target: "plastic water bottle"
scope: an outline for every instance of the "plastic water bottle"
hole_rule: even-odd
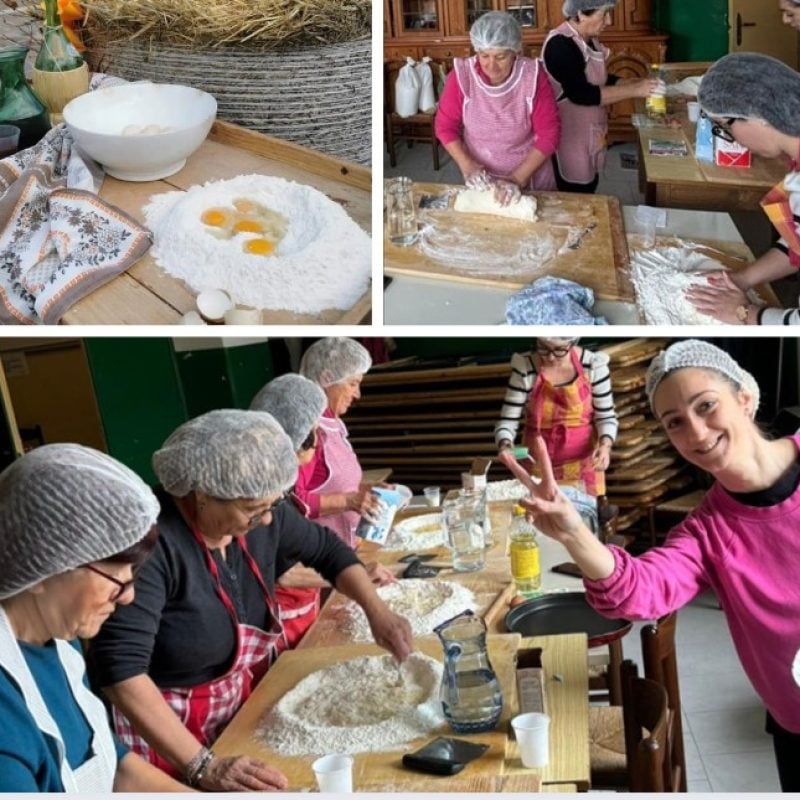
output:
[[[695,156],[698,161],[714,162],[714,149],[712,127],[711,120],[701,111],[696,128]]]

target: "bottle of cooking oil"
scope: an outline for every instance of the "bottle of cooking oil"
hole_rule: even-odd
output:
[[[659,80],[659,86],[647,96],[645,105],[648,116],[654,118],[666,116],[667,110],[666,87],[664,79],[664,73],[659,64],[651,64],[649,77]]]
[[[539,594],[541,590],[541,571],[538,545],[536,541],[536,529],[526,518],[526,510],[520,505],[516,505],[510,533],[510,550],[511,570],[517,593],[529,599]]]

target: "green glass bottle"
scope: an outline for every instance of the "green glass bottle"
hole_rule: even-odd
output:
[[[33,87],[49,109],[52,125],[59,124],[62,120],[62,112],[65,105],[74,98],[89,91],[89,69],[83,58],[67,37],[60,19],[57,0],[45,0],[45,19],[43,33],[43,42],[35,61],[33,75]]]
[[[24,64],[28,49],[21,47],[0,49],[0,122],[14,125],[20,128],[19,150],[25,149],[35,144],[46,134],[50,127],[48,112],[44,104],[29,86],[24,74]]]

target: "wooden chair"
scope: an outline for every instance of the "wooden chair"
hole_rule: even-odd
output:
[[[400,141],[406,141],[410,149],[417,140],[431,144],[433,159],[433,167],[436,172],[440,169],[439,146],[434,130],[435,114],[419,112],[409,117],[402,117],[395,112],[395,83],[400,69],[405,65],[406,61],[389,61],[384,63],[384,96],[385,100],[384,119],[385,136],[391,167],[396,166],[395,144]],[[445,61],[433,59],[429,62],[433,75],[434,96],[438,104],[440,76],[442,69],[446,73],[452,64]]]
[[[686,771],[675,641],[677,611],[643,627],[640,636],[646,678],[662,686],[668,698],[667,737],[668,752],[667,767],[670,776],[665,785],[672,787],[664,791],[687,792]],[[622,708],[615,706],[591,706],[589,710],[590,757],[593,786],[610,788],[629,787],[631,774],[625,738],[624,710],[625,706],[625,661],[620,669],[623,699]]]
[[[644,678],[638,678],[635,663],[627,661],[623,663],[624,722],[626,755],[628,766],[628,787],[631,792],[661,793],[675,791],[670,776],[668,730],[668,699],[666,689],[657,682]]]

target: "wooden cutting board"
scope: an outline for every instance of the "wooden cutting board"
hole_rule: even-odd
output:
[[[385,239],[385,274],[428,278],[514,289],[519,289],[546,275],[568,279],[593,289],[597,298],[633,302],[634,295],[627,271],[629,261],[619,201],[615,198],[598,195],[579,195],[549,192],[536,195],[539,206],[539,219],[533,223],[490,215],[462,213],[452,210],[455,194],[461,187],[443,184],[415,184],[414,194],[417,207],[423,195],[445,198],[450,206],[442,209],[417,209],[421,237],[415,245],[408,247],[393,246]]]
[[[638,338],[621,343],[603,347],[602,350],[610,356],[610,365],[621,367],[648,361],[668,345],[671,340],[665,339],[652,339]]]
[[[614,474],[613,479],[609,477],[608,490],[609,494],[626,494],[626,495],[647,493],[659,487],[682,470],[682,467],[668,467],[657,472],[649,477],[640,480],[617,482],[617,476]]]
[[[323,607],[317,619],[302,639],[299,648],[322,647],[344,645],[353,642],[345,626],[350,616],[346,608],[350,600],[338,591],[334,591]],[[457,574],[445,572],[440,574],[439,580],[457,582],[473,592],[476,602],[475,612],[484,617],[491,610],[496,608],[497,601],[502,597],[506,596],[510,589],[513,594],[513,585],[509,588],[509,580],[485,572]],[[429,636],[436,636],[431,630]]]
[[[615,469],[613,473],[613,478],[609,476],[608,480],[613,480],[614,482],[625,481],[634,481],[647,478],[657,473],[661,470],[672,465],[677,459],[677,454],[647,459],[633,466]]]
[[[492,776],[478,775],[469,778],[461,777],[461,775],[451,776],[417,775],[401,782],[394,780],[387,782],[369,782],[360,787],[358,791],[376,793],[385,792],[445,793],[539,793],[543,788],[549,793],[553,791],[551,783],[542,788],[542,779],[538,773],[529,771],[525,774]],[[573,784],[563,791],[577,792],[577,785]]]
[[[646,371],[640,367],[628,367],[626,368],[616,369],[611,371],[612,390],[617,391],[628,391],[639,388],[644,386],[646,381]]]
[[[283,772],[288,778],[290,791],[315,788],[316,784],[311,765],[316,756],[281,756],[266,746],[255,733],[264,714],[303,678],[324,667],[361,656],[384,654],[384,650],[375,645],[348,644],[344,646],[305,649],[284,652],[212,747],[218,756],[248,755],[262,760]],[[521,637],[517,633],[487,637],[489,657],[497,675],[504,697],[503,711],[497,728],[490,732],[458,737],[490,745],[489,750],[465,768],[459,778],[468,779],[478,776],[494,776],[502,774],[509,721],[516,709],[515,663]],[[415,781],[420,776],[403,768],[401,764],[403,750],[354,754],[353,787],[357,792],[365,785],[384,784],[401,785],[406,781]],[[442,648],[438,640],[423,639],[415,642],[416,649],[442,661]],[[437,735],[449,735],[453,733],[446,724],[432,736],[415,740],[406,750],[414,750]]]

